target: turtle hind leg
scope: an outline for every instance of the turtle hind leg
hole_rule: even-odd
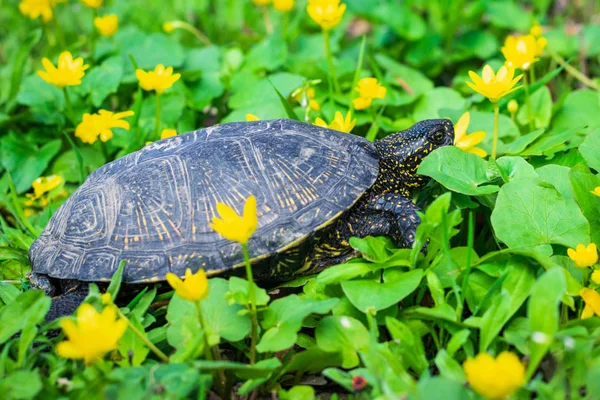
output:
[[[47,322],[49,322],[62,317],[72,315],[83,302],[88,294],[88,289],[83,285],[79,285],[79,286],[70,291],[59,295],[52,298],[51,306],[45,318]]]

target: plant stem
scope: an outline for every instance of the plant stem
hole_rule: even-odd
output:
[[[329,72],[331,79],[332,79],[336,94],[339,95],[341,92],[337,78],[336,72],[330,45],[330,37],[329,30],[323,29],[323,35],[325,47],[326,54],[329,65]]]
[[[208,332],[206,328],[206,323],[205,323],[201,308],[200,301],[195,301],[194,303],[196,308],[201,328],[203,332],[204,338],[204,353],[206,360],[212,360],[213,358],[211,352],[211,347],[208,340]]]
[[[273,26],[270,17],[268,8],[266,6],[264,7],[263,8],[263,13],[264,23],[267,34],[269,34],[269,35],[273,33]]]
[[[526,102],[528,117],[528,123],[530,131],[533,131],[533,120],[531,103],[530,98],[529,84],[527,76],[527,75],[526,71],[523,75],[523,81],[526,94]]]
[[[91,29],[90,40],[90,58],[93,62],[94,59],[96,40],[95,28],[94,21],[97,16],[97,9],[93,8],[92,19]]]
[[[242,246],[244,257],[246,269],[246,273],[249,286],[248,289],[248,299],[250,303],[250,314],[252,327],[251,328],[251,338],[250,359],[250,363],[255,364],[258,325],[256,307],[256,296],[254,290],[254,283],[250,260],[248,251],[247,244],[243,243]]]
[[[67,113],[67,117],[70,122],[74,123],[74,118],[72,106],[69,95],[67,89],[67,87],[63,87],[63,91],[65,100],[65,104]]]
[[[157,91],[156,94],[156,108],[155,129],[154,136],[153,140],[157,140],[159,138],[160,132],[160,118],[161,108],[160,99],[160,95]]]
[[[196,301],[194,302],[198,316],[198,318],[204,337],[204,353],[205,359],[211,361],[214,359],[220,360],[220,356],[219,352],[218,345],[211,347],[208,339],[207,323],[205,322],[201,307],[201,301]],[[220,371],[215,371],[216,378],[217,380],[216,385],[219,393],[220,393],[222,398],[229,398],[224,396],[224,388],[226,380],[223,370],[218,370]]]
[[[494,128],[493,132],[492,151],[491,157],[495,160],[496,159],[497,149],[498,134],[499,122],[499,107],[497,103],[498,102],[494,102]]]
[[[551,56],[554,61],[563,66],[566,71],[575,78],[587,86],[595,90],[600,90],[600,86],[595,82],[582,73],[574,67],[567,63],[562,57],[555,53],[551,53]]]
[[[184,21],[177,20],[171,21],[171,25],[176,29],[181,29],[186,31],[192,34],[200,41],[204,44],[208,46],[212,44],[209,38],[202,32],[197,28],[190,24]]]
[[[141,332],[134,326],[131,322],[114,303],[110,305],[115,307],[120,317],[126,321],[129,328],[134,334],[140,338],[145,345],[149,348],[164,362],[168,362],[169,360],[167,356],[159,349]]]
[[[463,303],[466,299],[466,295],[468,288],[468,278],[471,272],[471,252],[473,248],[474,242],[474,237],[473,212],[469,210],[468,219],[467,247],[466,265],[466,269],[463,276],[461,288],[462,297]]]
[[[287,34],[289,22],[289,12],[285,12],[283,13],[282,22],[282,38],[285,40],[287,38]]]

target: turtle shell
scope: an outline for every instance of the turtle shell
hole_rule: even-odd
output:
[[[211,276],[243,264],[241,245],[225,239],[211,229],[209,224],[216,213],[216,202],[226,203],[241,213],[246,197],[253,195],[257,198],[258,228],[248,244],[253,260],[262,259],[284,249],[292,248],[338,217],[355,203],[377,178],[379,165],[374,145],[363,138],[299,122],[279,120],[223,124],[162,140],[105,165],[92,173],[79,189],[56,211],[41,235],[32,245],[29,253],[34,272],[57,278],[87,281],[109,281],[122,260],[127,260],[123,281],[130,283],[163,280],[168,271],[183,277],[186,268],[204,268]]]

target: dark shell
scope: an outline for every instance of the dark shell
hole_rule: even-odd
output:
[[[109,280],[122,260],[128,261],[124,281],[130,283],[163,280],[168,271],[183,277],[185,269],[202,267],[214,274],[244,262],[240,245],[226,240],[212,230],[209,224],[215,214],[216,202],[224,202],[240,212],[247,196],[256,195],[259,220],[259,228],[248,244],[252,258],[267,256],[308,236],[352,206],[374,182],[378,173],[378,160],[374,146],[363,138],[290,120],[275,120],[225,124],[162,140],[108,164],[93,172],[80,188],[57,210],[42,234],[31,247],[30,256],[34,272],[58,278],[98,281]]]

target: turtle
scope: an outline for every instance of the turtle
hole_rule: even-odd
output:
[[[146,284],[164,280],[168,271],[182,277],[187,269],[204,269],[208,276],[233,275],[243,271],[244,260],[240,244],[226,240],[209,227],[219,201],[239,211],[250,194],[256,197],[259,226],[248,243],[254,276],[258,280],[279,282],[314,273],[357,256],[349,243],[350,237],[389,236],[400,248],[412,247],[420,220],[412,197],[429,179],[415,173],[422,159],[435,149],[453,144],[454,130],[451,121],[446,119],[424,120],[407,129],[373,142],[358,136],[288,119],[227,123],[160,140],[98,168],[85,181],[56,211],[29,251],[32,268],[30,279],[33,285],[59,300],[89,282],[109,282],[122,260],[127,262],[122,279],[125,285]],[[61,306],[74,309],[84,295],[77,294]]]

